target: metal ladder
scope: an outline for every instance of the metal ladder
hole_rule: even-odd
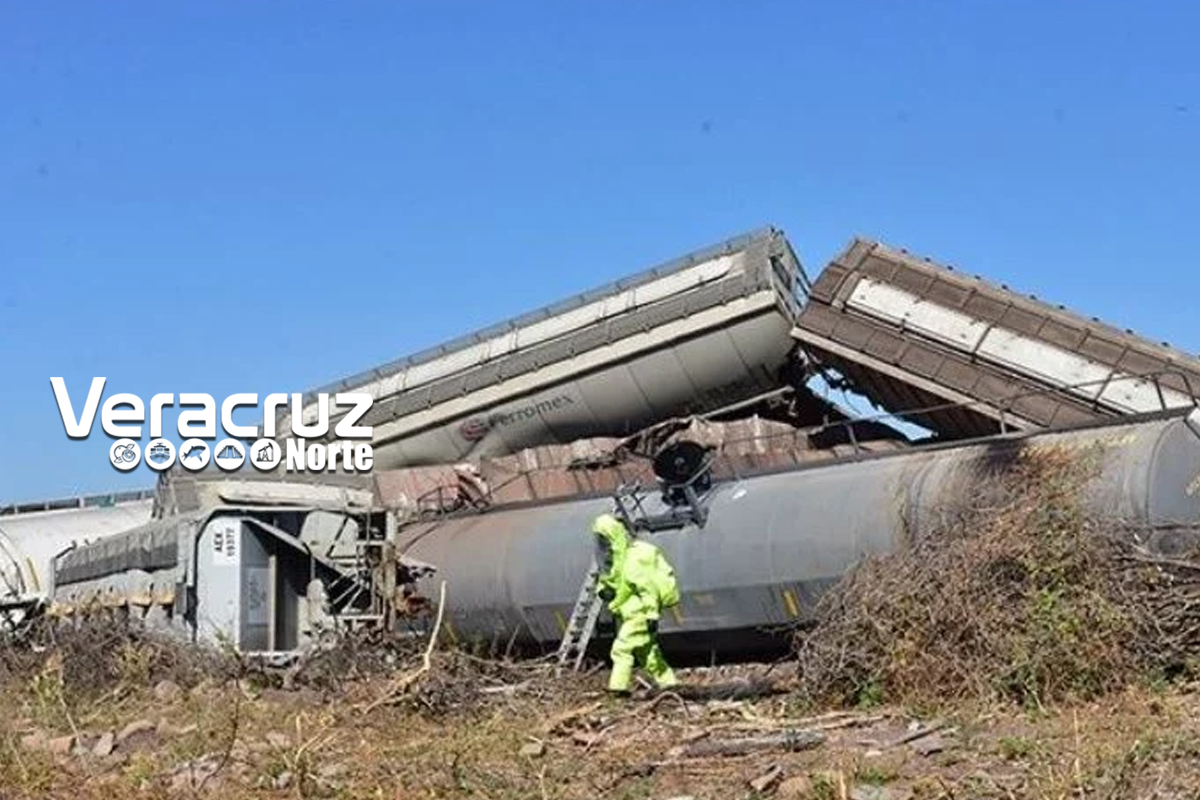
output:
[[[582,584],[557,653],[556,675],[571,661],[571,670],[578,671],[604,604],[596,591],[601,569],[594,557]]]

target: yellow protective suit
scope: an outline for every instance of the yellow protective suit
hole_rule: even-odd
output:
[[[609,601],[607,606],[618,627],[610,653],[613,666],[608,687],[611,692],[627,692],[631,690],[634,667],[639,665],[659,687],[676,685],[677,681],[657,642],[657,625],[662,609],[678,605],[680,597],[673,569],[659,548],[647,542],[631,539],[623,523],[610,513],[594,519],[592,531],[598,538],[604,564],[598,583],[598,591]]]

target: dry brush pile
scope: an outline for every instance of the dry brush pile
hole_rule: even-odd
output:
[[[939,704],[957,700],[1010,700],[1030,707],[1068,698],[1088,699],[1139,681],[1192,673],[1200,650],[1200,559],[1154,555],[1145,544],[1147,531],[1116,520],[1095,518],[1085,513],[1082,500],[1086,484],[1099,467],[1102,450],[1082,452],[1040,449],[1022,451],[1003,463],[980,469],[968,498],[957,506],[937,509],[936,520],[898,551],[865,559],[821,600],[815,628],[797,637],[801,690],[811,701],[857,704],[885,701]]]
[[[205,647],[119,619],[91,619],[77,627],[54,627],[46,619],[31,627],[24,639],[0,644],[0,689],[25,693],[66,724],[72,711],[96,701],[151,687],[165,680],[187,689],[203,684],[225,688],[238,684],[250,689],[309,690],[327,698],[341,697],[364,711],[382,706],[398,707],[436,719],[485,714],[514,698],[550,700],[579,690],[584,681],[557,679],[551,661],[483,657],[424,638],[373,630],[346,632],[322,641],[322,646],[303,651],[295,661],[279,664],[246,657],[232,650]]]
[[[239,670],[236,660],[215,649],[182,645],[177,641],[119,619],[94,619],[77,627],[57,627],[44,617],[31,625],[23,639],[0,646],[0,685],[33,681],[43,685],[53,683],[66,699],[89,700],[125,686],[142,686],[168,679],[183,686],[191,686],[203,681],[235,676]]]

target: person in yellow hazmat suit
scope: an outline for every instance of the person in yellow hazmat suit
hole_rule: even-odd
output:
[[[662,609],[678,605],[680,597],[673,569],[659,548],[648,542],[632,539],[623,523],[611,513],[597,516],[592,525],[597,557],[601,570],[598,582],[598,594],[605,601],[616,625],[616,635],[610,651],[612,666],[608,687],[611,693],[627,695],[631,690],[635,665],[640,666],[659,688],[677,685],[676,677],[664,658],[657,639],[658,623]]]

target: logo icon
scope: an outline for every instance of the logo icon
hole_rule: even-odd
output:
[[[126,438],[115,441],[111,446],[109,455],[112,465],[121,471],[128,471],[136,467],[140,461],[141,455],[140,448],[136,441]]]
[[[168,440],[161,438],[152,440],[148,445],[146,452],[146,463],[152,470],[163,471],[169,468],[174,464],[176,457],[176,451],[174,445]]]
[[[185,441],[181,444],[179,451],[179,459],[181,466],[189,470],[196,471],[202,470],[208,465],[210,458],[210,452],[208,444],[200,439],[193,438]]]
[[[213,458],[214,463],[220,468],[228,471],[237,469],[244,463],[246,455],[244,445],[236,439],[224,439],[216,446]]]
[[[277,442],[266,438],[257,440],[250,448],[250,460],[253,466],[262,471],[269,471],[278,466],[282,459],[282,448]]]
[[[460,425],[459,430],[460,435],[468,442],[477,442],[485,438],[489,431],[490,426],[487,420],[478,418],[471,418],[466,420]]]

